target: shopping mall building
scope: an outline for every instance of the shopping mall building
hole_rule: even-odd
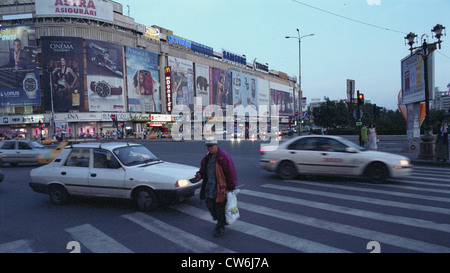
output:
[[[203,125],[213,122],[246,126],[251,122],[278,120],[280,127],[287,126],[288,117],[294,115],[298,89],[295,77],[289,77],[285,73],[268,69],[268,65],[245,59],[245,55],[221,49],[220,53],[205,44],[189,40],[159,26],[146,26],[123,14],[123,5],[112,1],[95,0],[69,1],[65,0],[3,0],[0,4],[0,135],[19,134],[29,138],[45,135],[90,135],[125,130],[127,134],[163,128],[167,130],[177,120],[201,121]],[[118,128],[112,127],[118,122]]]

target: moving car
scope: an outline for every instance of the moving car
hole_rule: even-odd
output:
[[[158,158],[146,148],[139,144],[116,142],[102,143],[95,142],[67,145],[51,163],[32,170],[30,174],[31,178],[30,187],[36,192],[48,194],[52,202],[58,204],[67,203],[71,195],[121,198],[135,201],[139,209],[145,211],[151,211],[157,208],[161,202],[172,203],[181,201],[195,194],[201,186],[201,180],[194,178],[198,168],[186,165],[171,163],[163,161]]]
[[[61,152],[63,148],[67,146],[70,143],[67,141],[63,141],[53,150],[47,153],[39,154],[37,160],[38,164],[47,164],[53,161],[54,158]]]
[[[45,147],[43,145],[33,141],[25,140],[7,140],[0,142],[0,165],[4,163],[10,163],[13,167],[20,163],[37,163],[37,157],[41,154],[49,152],[52,150]]]
[[[42,139],[38,142],[44,145],[50,145],[48,144],[58,143],[58,140],[52,138],[46,137]]]
[[[394,154],[382,152],[366,150],[352,142],[341,137],[333,136],[321,136],[311,135],[309,136],[301,136],[279,144],[279,146],[262,146],[260,163],[263,169],[276,173],[281,179],[293,179],[299,174],[326,175],[355,176],[364,177],[375,183],[379,183],[383,182],[390,177],[400,177],[410,175],[412,169],[409,158]]]

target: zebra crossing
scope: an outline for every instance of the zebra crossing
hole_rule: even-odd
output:
[[[215,223],[204,205],[200,205],[196,197],[192,200],[167,207],[167,211],[176,215],[176,221],[163,217],[163,213],[145,213],[133,211],[122,215],[116,221],[125,221],[124,233],[138,236],[155,237],[157,243],[144,247],[137,247],[110,230],[113,226],[85,223],[67,228],[61,231],[68,240],[59,252],[128,253],[139,252],[166,252],[169,244],[174,252],[199,253],[281,252],[334,253],[356,252],[365,253],[369,252],[369,243],[374,241],[380,244],[382,252],[405,252],[450,253],[450,169],[423,167],[415,167],[412,177],[392,180],[386,184],[371,184],[366,182],[341,180],[337,181],[299,180],[282,181],[273,178],[265,181],[258,187],[242,188],[238,196],[238,202],[241,218],[228,227],[224,238],[213,238],[212,231]],[[24,238],[19,240],[0,242],[0,253],[18,253],[53,252],[37,247],[40,241],[36,238]]]

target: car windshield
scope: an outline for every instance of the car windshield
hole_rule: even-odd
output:
[[[125,166],[131,166],[148,163],[150,162],[159,161],[159,159],[145,147],[140,145],[136,145],[134,146],[127,146],[119,148],[113,150],[114,153]]]
[[[360,151],[364,151],[366,149],[362,147],[353,142],[343,138],[340,138],[340,141],[346,145],[350,147],[354,148]]]

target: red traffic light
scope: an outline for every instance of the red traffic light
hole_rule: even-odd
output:
[[[123,128],[124,124],[122,121],[120,124]]]
[[[41,124],[40,127],[43,128],[46,126],[43,124]]]

